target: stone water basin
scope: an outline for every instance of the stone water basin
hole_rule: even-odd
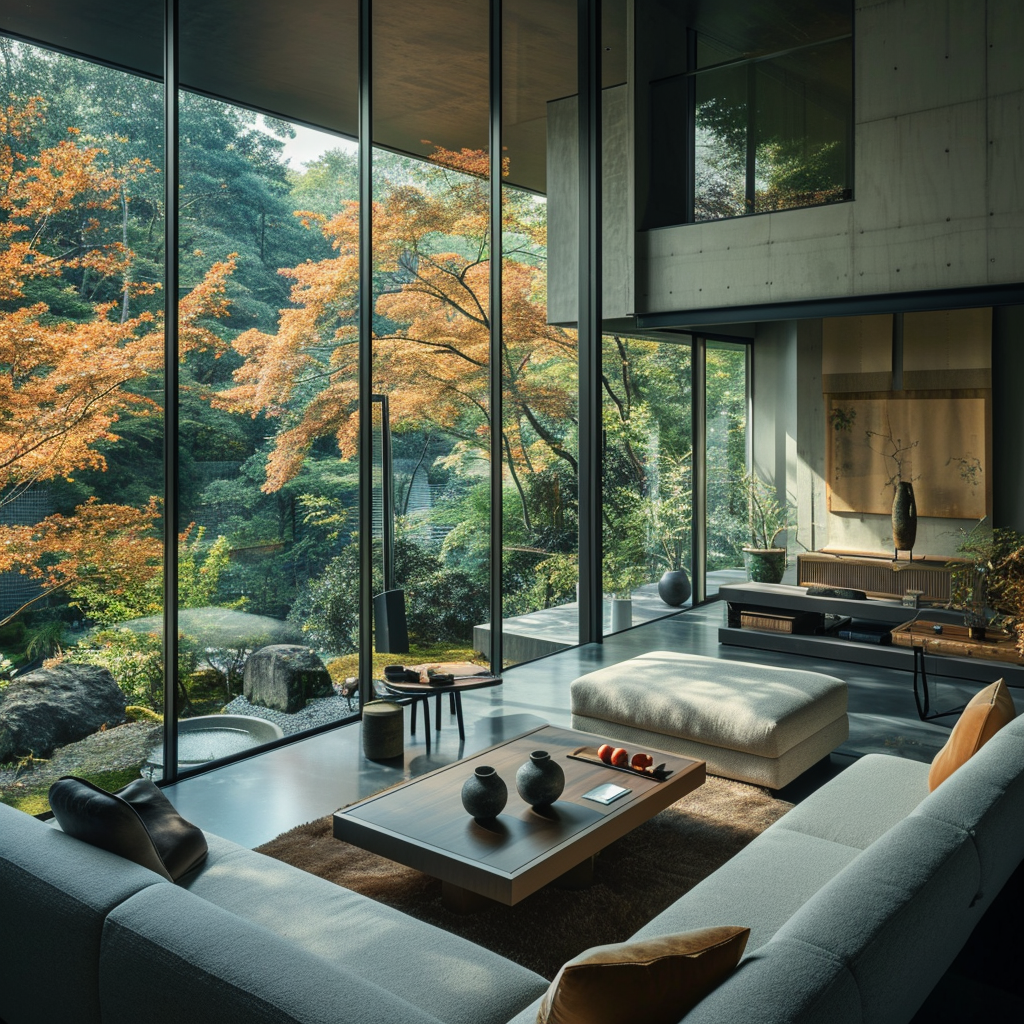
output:
[[[211,760],[236,754],[255,746],[281,738],[285,735],[279,726],[267,720],[243,715],[217,714],[178,720],[178,769],[194,768]],[[163,747],[157,747],[151,752],[146,767],[152,770],[163,768]]]

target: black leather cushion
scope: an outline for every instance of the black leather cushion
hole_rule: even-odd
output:
[[[208,847],[202,831],[181,817],[155,784],[147,779],[138,779],[115,793],[110,793],[83,779],[68,776],[60,779],[49,790],[50,806],[63,831],[76,838],[131,860],[156,872],[171,881],[175,881],[206,858]]]

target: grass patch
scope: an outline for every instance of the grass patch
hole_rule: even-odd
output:
[[[32,789],[28,778],[23,789],[10,789],[0,793],[0,801],[28,814],[39,815],[49,810],[48,795],[50,781]],[[140,761],[139,765],[90,774],[88,781],[112,793],[140,777],[142,765]]]
[[[426,645],[410,644],[409,654],[401,655],[390,653],[374,653],[372,658],[373,678],[383,679],[383,670],[386,665],[401,663],[411,665],[434,662],[471,662],[483,668],[488,668],[486,658],[468,646],[457,646],[442,644]],[[334,658],[327,662],[326,666],[334,683],[342,683],[346,678],[358,675],[359,655],[354,653]]]

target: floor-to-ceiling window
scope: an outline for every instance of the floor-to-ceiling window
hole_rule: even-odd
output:
[[[578,358],[576,330],[547,324],[547,202],[544,194],[547,171],[547,150],[529,143],[546,132],[548,100],[576,92],[575,11],[571,5],[537,5],[516,0],[503,3],[502,132],[513,154],[506,163],[502,202],[503,223],[501,384],[503,396],[502,456],[502,507],[503,661],[511,665],[577,642],[579,444],[578,439]]]
[[[719,584],[744,577],[742,547],[747,541],[747,500],[744,478],[748,465],[748,419],[749,397],[748,367],[749,347],[742,344],[708,340],[705,344],[705,371],[706,501],[706,596],[714,596]]]
[[[346,659],[357,648],[356,567],[352,560],[358,486],[353,417],[357,395],[355,327],[358,295],[355,144],[184,91],[179,97],[179,276],[182,291],[203,293],[205,308],[183,305],[179,322],[178,542],[178,765],[184,769],[277,737],[269,722],[288,736],[352,716],[359,707],[340,692],[353,670]],[[208,716],[223,712],[242,716],[226,725]]]
[[[47,786],[61,774],[82,775],[112,789],[136,776],[160,743],[164,690],[162,655],[163,297],[162,97],[158,83],[0,36],[0,267],[0,672],[0,702],[5,708],[0,754],[0,798],[37,813],[45,808]],[[210,267],[201,268],[180,301],[200,307]]]
[[[640,622],[677,612],[689,599],[693,498],[693,468],[691,426],[691,350],[688,338],[655,340],[612,334],[604,337],[602,366],[603,404],[603,588],[606,598],[605,632],[616,632]],[[665,572],[674,574],[658,589]]]
[[[373,121],[375,138],[404,139],[404,155],[378,148],[373,151],[372,299],[373,303],[372,378],[382,417],[375,435],[381,448],[378,527],[374,537],[374,669],[390,662],[487,664],[487,641],[476,628],[489,624],[491,472],[489,259],[488,80],[489,29],[487,4],[435,4],[432,18],[461,20],[466,42],[461,52],[466,91],[456,93],[437,71],[432,38],[411,32],[404,14],[385,4],[375,5],[373,16]],[[400,79],[395,76],[395,60],[405,69]],[[419,98],[411,108],[410,91]]]

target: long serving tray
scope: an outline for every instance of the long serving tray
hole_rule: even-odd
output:
[[[608,764],[600,759],[597,754],[597,748],[592,746],[582,746],[574,750],[566,756],[572,759],[598,764],[608,769],[626,773],[632,776],[642,776],[659,782],[664,781],[674,774],[672,770],[667,770],[663,764],[647,769],[639,769],[628,766],[620,766]]]

